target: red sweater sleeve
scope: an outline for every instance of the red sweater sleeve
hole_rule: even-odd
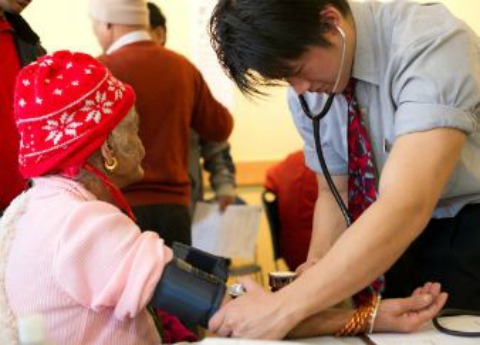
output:
[[[196,70],[196,80],[195,84],[196,88],[195,92],[196,92],[195,98],[196,102],[193,114],[192,115],[192,127],[200,136],[203,140],[210,141],[221,142],[226,140],[232,132],[233,126],[233,119],[229,111],[214,98],[209,89],[200,72]]]

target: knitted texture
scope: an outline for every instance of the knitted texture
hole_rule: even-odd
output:
[[[0,219],[0,344],[4,344],[15,345],[19,344],[16,319],[9,305],[6,291],[5,280],[6,269],[8,258],[13,241],[15,237],[16,230],[15,223],[25,212],[28,199],[27,193],[23,193],[16,197],[12,202],[4,214]]]
[[[131,87],[114,78],[102,64],[88,54],[60,51],[43,57],[23,69],[17,78],[14,107],[18,130],[20,134],[19,162],[22,175],[27,178],[68,171],[68,175],[75,176],[87,158],[100,147],[114,127],[125,117],[134,105],[135,96]]]

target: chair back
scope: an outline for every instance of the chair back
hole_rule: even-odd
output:
[[[277,194],[267,189],[262,192],[262,201],[266,214],[269,226],[272,243],[274,260],[276,265],[278,260],[282,257],[280,246],[280,235],[281,227],[279,214],[278,203],[278,199]]]

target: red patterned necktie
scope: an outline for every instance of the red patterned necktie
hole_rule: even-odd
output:
[[[351,79],[344,92],[345,97],[348,105],[348,124],[347,128],[348,150],[348,208],[353,222],[377,199],[377,178],[375,169],[371,144],[365,127],[363,123],[362,116],[354,96],[355,87],[356,83],[355,79]],[[384,277],[382,276],[375,280],[372,284],[354,296],[354,300],[357,305],[363,304],[368,298],[371,293],[380,293],[384,290],[385,282]]]

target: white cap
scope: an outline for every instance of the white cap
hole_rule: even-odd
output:
[[[46,327],[44,319],[41,315],[35,314],[36,315],[31,315],[18,319],[18,325],[19,339],[21,343],[40,343],[45,341],[46,335]]]
[[[149,15],[146,0],[90,0],[89,7],[90,16],[97,20],[105,23],[129,25],[140,25],[149,27]]]

